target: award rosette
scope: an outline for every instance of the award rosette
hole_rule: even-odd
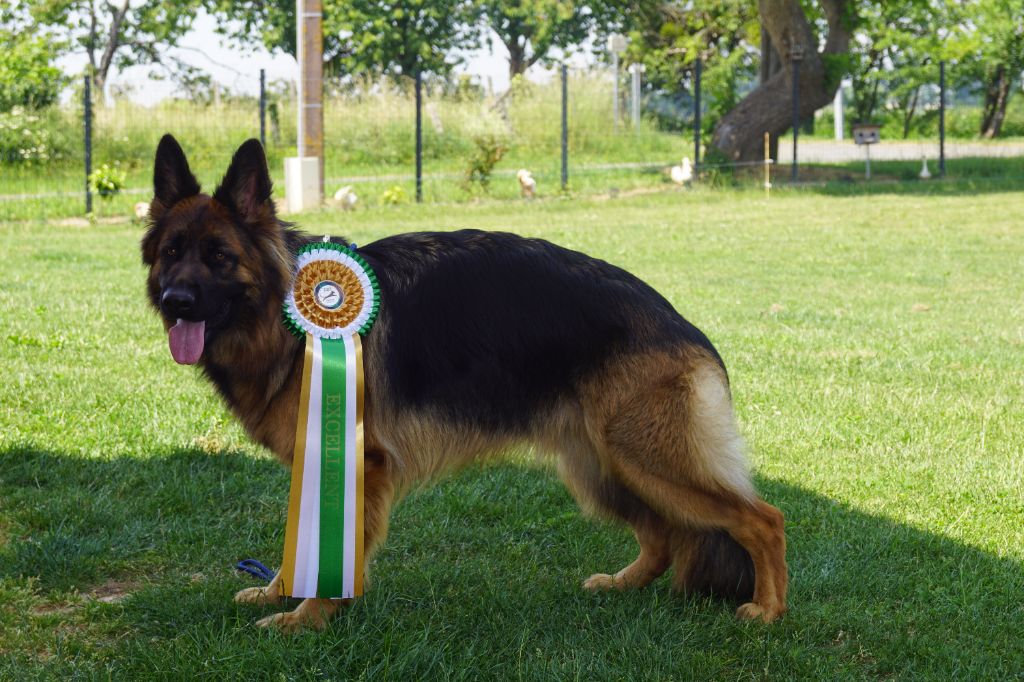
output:
[[[284,322],[292,332],[306,341],[292,470],[281,584],[284,595],[293,597],[350,598],[361,596],[363,589],[363,401],[364,383],[360,335],[370,330],[379,309],[379,290],[375,274],[367,262],[353,250],[327,241],[304,246],[298,253],[295,277],[284,303]]]

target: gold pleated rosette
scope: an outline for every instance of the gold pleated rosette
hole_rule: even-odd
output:
[[[308,333],[319,338],[337,339],[356,334],[364,334],[374,322],[379,306],[379,291],[376,276],[365,259],[350,249],[337,244],[323,242],[305,246],[298,254],[293,284],[286,296],[284,307],[285,322],[294,333],[301,337]]]

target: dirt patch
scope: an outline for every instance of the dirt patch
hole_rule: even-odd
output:
[[[76,217],[54,220],[53,224],[60,227],[87,228],[95,224],[106,225],[110,225],[128,223],[130,219],[126,216],[111,216],[107,217],[99,217],[91,222],[87,219],[83,217]]]
[[[95,588],[85,595],[86,599],[103,603],[118,603],[124,600],[140,587],[137,582],[110,580]]]
[[[69,614],[74,612],[78,608],[74,605],[62,602],[55,603],[47,603],[35,606],[28,612],[33,616],[39,617],[52,616],[60,616]]]

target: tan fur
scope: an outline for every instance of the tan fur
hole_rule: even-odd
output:
[[[734,420],[725,373],[706,352],[687,348],[677,353],[625,358],[580,388],[584,399],[578,404],[564,404],[538,417],[527,443],[559,457],[559,472],[583,507],[623,519],[632,524],[641,550],[637,560],[614,575],[594,574],[583,584],[587,590],[643,588],[675,562],[678,589],[687,590],[685,568],[692,563],[695,533],[714,528],[724,528],[752,557],[756,574],[753,600],[737,609],[737,617],[772,621],[786,611],[787,575],[782,513],[756,498]],[[471,428],[457,428],[432,414],[396,414],[376,400],[372,387],[386,380],[377,367],[367,364],[367,431],[366,530],[367,566],[384,539],[392,503],[408,489],[514,445]],[[294,612],[265,618],[260,624],[286,628],[322,626],[337,609],[337,603],[307,599]],[[281,460],[290,461],[295,413],[284,399],[281,414],[261,423],[269,442],[279,443]],[[245,590],[236,597],[239,601],[270,600],[273,583],[263,595]],[[369,343],[380,343],[384,335],[374,335]]]

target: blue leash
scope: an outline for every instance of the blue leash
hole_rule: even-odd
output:
[[[235,566],[236,570],[246,573],[258,579],[269,581],[275,577],[275,572],[271,570],[259,561],[254,559],[246,559],[241,561]]]

